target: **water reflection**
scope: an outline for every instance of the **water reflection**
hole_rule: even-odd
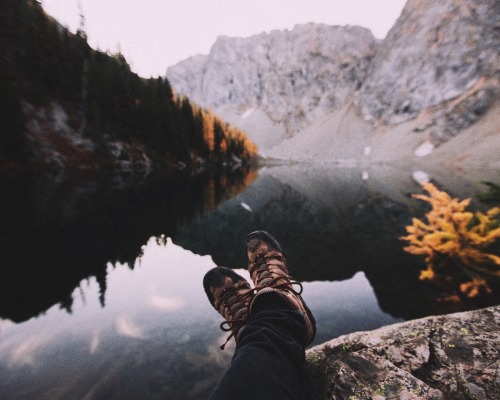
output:
[[[252,171],[240,171],[227,176],[200,175],[194,178],[178,175],[172,177],[152,179],[136,187],[109,192],[107,179],[100,182],[85,182],[80,185],[66,186],[43,184],[38,180],[0,182],[0,219],[2,223],[0,234],[0,248],[2,252],[2,267],[0,271],[0,316],[19,322],[36,315],[58,302],[70,312],[72,305],[71,293],[83,278],[94,276],[100,286],[100,303],[105,304],[106,280],[106,265],[109,261],[125,263],[132,266],[142,247],[151,236],[173,235],[180,226],[190,220],[194,215],[211,210],[221,201],[241,190],[256,177]]]
[[[412,169],[370,168],[328,168],[319,166],[289,165],[236,176],[158,179],[142,183],[139,188],[111,192],[100,189],[102,183],[63,187],[13,182],[6,182],[0,196],[0,211],[4,229],[0,237],[3,261],[0,272],[0,398],[25,399],[103,398],[110,399],[145,398],[193,399],[206,398],[230,362],[232,348],[222,352],[217,348],[227,337],[218,327],[221,319],[205,298],[201,282],[205,272],[217,264],[240,269],[245,264],[244,239],[248,232],[262,228],[276,235],[287,251],[292,276],[304,282],[304,297],[318,321],[316,344],[339,335],[417,317],[498,303],[498,292],[484,300],[472,299],[467,303],[449,304],[435,301],[442,295],[435,286],[418,280],[424,261],[404,252],[400,237],[413,216],[422,216],[426,209],[410,195],[421,190]],[[484,189],[476,178],[468,180],[441,170],[424,173],[442,188],[459,197],[470,197]]]
[[[217,347],[224,341],[226,334],[219,330],[221,319],[207,301],[201,284],[204,273],[215,265],[210,256],[198,256],[175,245],[168,238],[163,245],[152,238],[144,248],[142,257],[131,268],[125,264],[107,264],[106,307],[99,305],[99,285],[94,278],[82,281],[72,294],[72,316],[55,305],[43,315],[20,324],[0,319],[0,397],[12,399],[21,398],[42,399],[91,398],[123,399],[128,398],[164,398],[175,399],[206,398],[228,365],[232,354],[234,343],[224,352]],[[394,322],[394,318],[380,311],[373,291],[363,273],[358,273],[350,280],[342,282],[312,282],[304,284],[304,297],[318,321],[318,334],[314,344],[329,339],[334,335],[371,328]],[[236,271],[249,279],[247,271]]]
[[[218,316],[206,300],[201,285],[203,274],[214,265],[210,257],[197,256],[169,242],[159,246],[155,240],[150,240],[140,260],[135,265],[107,264],[106,308],[99,304],[99,286],[94,277],[83,281],[72,293],[72,316],[55,305],[43,315],[21,324],[14,324],[2,320],[0,348],[0,398],[62,399],[71,398],[170,398],[175,399],[204,397],[224,370],[230,358],[230,352],[220,352],[217,347],[223,336],[218,329]],[[189,377],[198,377],[198,385],[193,385]]]
[[[245,254],[241,246],[247,233],[256,229],[268,230],[276,235],[286,249],[292,275],[298,280],[347,280],[362,271],[374,289],[382,309],[396,317],[406,319],[479,307],[498,302],[498,293],[488,298],[470,300],[457,304],[435,301],[441,297],[437,287],[418,280],[419,272],[425,267],[423,261],[403,251],[403,244],[399,239],[414,216],[422,216],[427,208],[410,195],[422,191],[420,184],[413,179],[414,169],[401,170],[385,167],[367,169],[295,165],[261,170],[258,178],[245,191],[221,204],[213,213],[198,216],[182,227],[174,237],[174,242],[200,254],[210,254],[218,265],[241,266],[245,264]],[[442,168],[437,171],[429,171],[425,173],[453,193],[470,196],[482,189],[479,179],[468,180]]]

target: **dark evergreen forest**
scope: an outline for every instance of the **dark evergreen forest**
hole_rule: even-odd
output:
[[[93,141],[99,149],[100,157],[106,157],[106,143],[113,141],[138,144],[146,149],[157,165],[165,164],[169,160],[191,166],[194,158],[215,166],[225,164],[236,158],[245,161],[254,157],[257,150],[241,131],[226,124],[223,120],[184,98],[175,94],[166,78],[145,79],[132,72],[125,58],[120,54],[111,54],[93,49],[88,45],[85,33],[80,29],[75,35],[45,13],[36,0],[1,0],[0,7],[0,163],[22,163],[29,158],[30,148],[26,135],[27,114],[26,107],[33,111],[57,103],[63,108],[68,116],[68,124],[75,133]]]

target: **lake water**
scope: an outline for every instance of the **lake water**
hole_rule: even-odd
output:
[[[234,342],[223,351],[219,350],[227,335],[218,328],[222,319],[207,301],[201,282],[206,271],[217,265],[232,267],[246,277],[244,239],[251,230],[264,229],[274,234],[285,248],[292,276],[304,282],[303,297],[316,317],[318,330],[314,345],[346,333],[371,329],[413,318],[498,304],[498,295],[456,302],[445,301],[449,290],[417,279],[424,262],[402,250],[404,244],[399,238],[413,216],[422,216],[426,208],[410,194],[422,191],[415,179],[425,172],[440,187],[459,197],[470,197],[487,190],[479,181],[491,177],[471,178],[450,171],[426,171],[378,166],[366,169],[296,164],[219,177],[153,179],[127,189],[123,182],[79,180],[63,185],[44,182],[4,182],[1,199],[2,235],[2,263],[0,271],[0,399],[205,399],[230,363]],[[114,191],[104,190],[114,185],[121,187]]]

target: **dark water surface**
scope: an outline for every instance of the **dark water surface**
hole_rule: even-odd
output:
[[[314,345],[349,332],[372,329],[392,323],[434,314],[471,309],[498,303],[498,295],[453,303],[440,300],[446,297],[445,289],[417,280],[424,262],[402,251],[400,237],[413,216],[421,216],[425,211],[420,201],[411,198],[411,193],[421,192],[414,170],[383,167],[368,169],[290,165],[234,175],[212,177],[156,179],[131,189],[103,190],[121,182],[110,181],[52,185],[42,182],[3,182],[0,198],[2,223],[0,281],[0,399],[205,399],[230,363],[234,345],[218,350],[226,335],[217,327],[222,320],[205,298],[201,281],[206,271],[218,264],[238,269],[246,278],[244,244],[246,233],[260,228],[272,232],[286,249],[292,276],[305,282],[303,296],[317,319],[318,332]],[[471,197],[486,189],[477,179],[467,179],[460,175],[441,171],[428,174],[437,185],[459,197]]]

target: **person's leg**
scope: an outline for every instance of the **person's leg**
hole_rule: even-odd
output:
[[[304,330],[305,331],[304,319],[300,312],[290,309],[289,305],[277,294],[270,293],[258,297],[252,306],[252,314],[238,338],[237,345],[230,367],[211,396],[210,400],[239,399],[258,399],[267,400],[296,399],[313,400],[319,398],[316,388],[305,371]]]
[[[258,231],[250,234],[247,238],[248,269],[256,287],[251,291],[245,280],[233,271],[222,267],[215,268],[207,273],[204,279],[204,287],[211,303],[226,319],[227,325],[231,328],[237,344],[231,365],[212,395],[211,400],[228,399],[315,399],[319,398],[315,387],[305,372],[305,348],[313,340],[315,333],[315,320],[299,294],[293,287],[297,283],[302,290],[301,285],[289,276],[285,258],[277,240],[266,232]]]
[[[246,241],[247,248],[248,270],[254,283],[257,295],[270,292],[278,293],[283,299],[287,300],[291,307],[297,310],[303,315],[305,322],[305,341],[304,346],[309,345],[315,337],[316,331],[315,320],[311,312],[300,295],[302,291],[302,284],[291,277],[288,270],[286,258],[284,252],[279,243],[272,235],[264,231],[256,231],[249,234]],[[299,288],[298,292],[295,287]]]

